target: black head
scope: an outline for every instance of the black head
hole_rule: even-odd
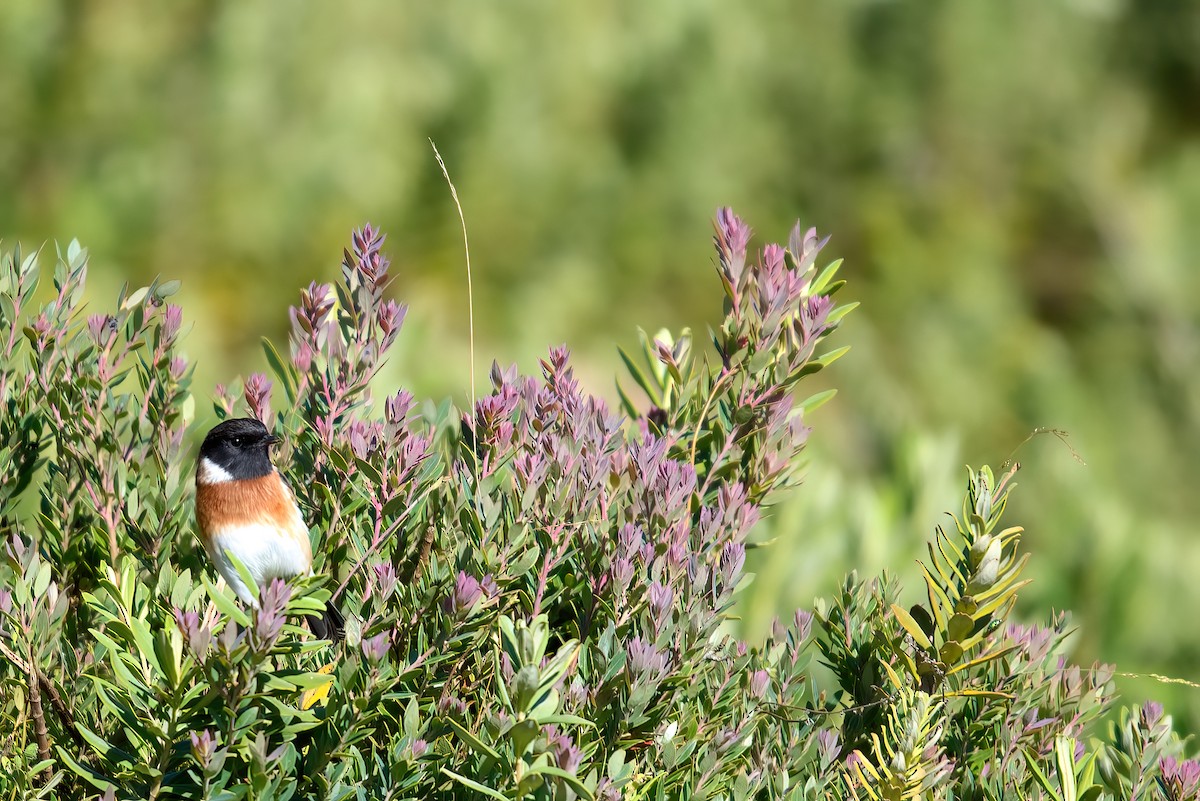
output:
[[[269,474],[273,470],[268,451],[269,446],[279,441],[259,420],[251,418],[240,418],[223,421],[208,432],[201,446],[199,456],[198,479],[203,483],[217,483],[224,480],[236,480],[254,478]]]

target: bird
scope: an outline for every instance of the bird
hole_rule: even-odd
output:
[[[291,489],[271,461],[269,447],[281,441],[256,418],[238,418],[222,421],[207,433],[200,448],[196,470],[196,519],[204,546],[217,570],[245,605],[255,608],[259,605],[229,556],[236,556],[260,588],[272,579],[312,574],[312,551],[307,525]],[[309,629],[319,638],[338,642],[344,638],[344,618],[330,599],[322,616],[308,616]]]

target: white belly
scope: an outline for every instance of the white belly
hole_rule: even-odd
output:
[[[226,529],[213,537],[214,560],[220,573],[242,601],[252,606],[258,606],[226,552],[232,552],[254,578],[260,590],[274,578],[287,578],[310,573],[311,567],[307,554],[296,540],[279,534],[275,528],[264,524],[254,523]]]

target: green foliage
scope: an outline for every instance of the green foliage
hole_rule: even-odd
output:
[[[1014,0],[999,4],[764,0],[735,9],[714,1],[599,4],[358,1],[348,4],[130,2],[80,12],[80,0],[6,0],[0,4],[0,237],[38,243],[69,232],[104,257],[92,262],[91,287],[100,299],[161,273],[184,279],[197,395],[236,372],[260,369],[259,336],[283,337],[283,315],[299,274],[331,281],[345,230],[367,216],[403,239],[407,288],[422,298],[382,379],[423,396],[463,395],[467,347],[457,218],[426,140],[432,135],[447,158],[469,216],[472,240],[488,248],[475,273],[480,350],[533,371],[544,342],[569,342],[586,383],[602,388],[619,363],[613,340],[635,349],[634,326],[703,329],[721,315],[694,269],[708,258],[695,224],[727,201],[774,230],[795,214],[838,230],[839,251],[854,258],[853,296],[869,309],[839,340],[855,349],[836,369],[842,398],[823,411],[812,490],[786,505],[771,558],[749,560],[760,579],[742,596],[742,635],[759,638],[773,616],[828,592],[848,570],[913,565],[924,538],[908,535],[957,502],[958,466],[1003,457],[1035,427],[1062,427],[1089,466],[1080,470],[1065,450],[1040,442],[1023,452],[1028,476],[1012,512],[1038,521],[1026,544],[1036,551],[1018,613],[1069,606],[1083,625],[1076,656],[1188,676],[1200,651],[1200,627],[1144,625],[1200,606],[1199,496],[1190,487],[1200,471],[1200,226],[1200,27],[1194,1]],[[1200,693],[1124,678],[1122,691],[1169,699],[1183,727],[1200,733]],[[914,570],[895,567],[907,587],[922,580]],[[768,574],[798,560],[800,573]]]
[[[725,316],[700,349],[690,334],[646,336],[625,362],[650,406],[622,390],[623,416],[580,389],[564,347],[550,350],[538,378],[494,365],[491,392],[463,414],[446,403],[419,405],[406,390],[375,396],[380,368],[399,333],[406,309],[385,297],[390,277],[382,236],[369,227],[355,233],[336,286],[311,285],[300,294],[286,348],[264,342],[273,377],[250,375],[237,395],[220,388],[213,404],[217,416],[250,413],[286,435],[278,465],[293,484],[310,523],[318,575],[257,588],[259,608],[246,610],[215,577],[191,531],[183,437],[192,419],[188,367],[175,351],[182,311],[165,302],[171,283],[120,294],[114,314],[82,313],[86,254],[74,245],[57,260],[53,300],[36,307],[36,259],[13,254],[2,261],[0,443],[14,468],[0,479],[5,560],[0,569],[0,792],[7,797],[197,798],[797,799],[838,798],[1195,798],[1199,774],[1160,708],[1149,706],[1106,732],[1097,723],[1112,700],[1110,667],[1071,667],[1064,658],[1065,620],[1030,629],[1010,619],[1028,556],[1018,553],[1020,528],[1000,528],[1014,473],[973,472],[952,532],[938,531],[922,565],[926,600],[904,610],[891,577],[863,583],[853,573],[833,601],[794,615],[753,645],[732,638],[733,602],[754,576],[743,572],[747,548],[767,548],[754,527],[761,513],[795,485],[808,433],[804,415],[829,396],[796,391],[845,350],[825,346],[850,307],[834,304],[836,264],[816,264],[825,242],[797,227],[786,243],[751,252],[749,227],[723,208],[714,235]],[[348,614],[345,644],[314,640],[301,626],[332,597]]]

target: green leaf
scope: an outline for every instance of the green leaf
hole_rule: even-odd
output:
[[[260,595],[259,588],[254,577],[233,551],[225,548],[225,554],[232,564],[256,603],[260,600]]]
[[[652,384],[645,374],[636,364],[633,360],[623,348],[618,347],[618,351],[620,356],[631,376],[647,395],[653,404],[661,408],[663,403],[659,389]]]
[[[827,367],[839,359],[850,350],[850,346],[848,345],[826,352],[812,362],[816,364],[820,364],[823,367]]]
[[[1016,649],[1016,645],[1007,647],[986,653],[969,661],[954,666],[946,672],[948,676],[958,672],[981,666],[1004,656]]]
[[[1055,755],[1059,781],[1062,792],[1063,801],[1078,801],[1075,778],[1074,739],[1060,734],[1055,741]]]
[[[501,756],[494,749],[451,717],[445,717],[442,721],[452,729],[471,749],[492,759],[499,760]]]
[[[500,642],[502,647],[507,654],[514,665],[521,665],[521,660],[518,642],[514,624],[511,618],[506,615],[501,615],[498,619],[497,623],[499,627]]]
[[[932,648],[932,644],[916,621],[909,613],[909,612],[898,605],[893,603],[891,609],[896,620],[921,648],[928,650]]]
[[[955,613],[950,619],[946,628],[946,636],[948,640],[956,641],[962,643],[965,639],[969,637],[974,628],[974,620],[972,616],[960,613]]]
[[[494,789],[454,772],[446,768],[441,768],[440,772],[469,788],[492,798],[498,799],[501,801],[511,801],[508,797]]]
[[[536,699],[528,712],[529,716],[540,724],[545,723],[544,718],[555,713],[558,708],[559,701],[558,692],[553,686],[549,686],[545,690],[539,689]]]
[[[830,312],[826,319],[827,325],[833,326],[843,318],[850,312],[859,307],[860,302],[851,302],[837,307]]]
[[[32,583],[32,593],[34,598],[40,598],[46,591],[51,579],[51,569],[50,564],[46,562],[41,562]]]
[[[494,682],[502,702],[507,711],[511,712],[515,711],[504,681],[501,679]],[[499,651],[492,651],[494,676],[500,677],[501,673]]]
[[[154,645],[154,639],[146,622],[139,618],[130,617],[129,626],[140,655],[159,676],[165,677],[165,672],[158,659],[158,655]]]
[[[611,754],[607,764],[607,777],[614,780],[621,778],[624,774],[625,761],[626,753],[624,749],[617,749]]]
[[[539,685],[539,674],[537,668],[533,665],[526,665],[517,670],[513,678],[510,695],[513,701],[515,709],[518,713],[527,713],[533,704]]]
[[[812,412],[833,398],[837,393],[837,389],[830,389],[825,391],[814,394],[798,404],[797,408],[806,415]]]
[[[539,717],[538,722],[543,725],[572,725],[596,728],[597,724],[587,719],[573,715],[561,713]]]
[[[120,304],[121,311],[128,311],[140,305],[149,292],[148,287],[142,287],[130,294],[125,298],[124,302]]]
[[[956,665],[963,655],[963,650],[962,646],[955,642],[945,642],[938,651],[940,660],[949,666]]]
[[[239,604],[224,593],[220,592],[207,576],[203,574],[202,581],[209,597],[221,612],[244,628],[249,625],[250,621],[249,617]]]
[[[418,737],[419,729],[419,708],[416,697],[413,697],[406,706],[403,717],[403,729],[405,736],[412,738]]]
[[[560,779],[569,786],[581,798],[587,799],[591,801],[594,797],[593,793],[589,790],[577,776],[553,765],[543,765],[532,769],[529,773],[538,774],[542,774]]]
[[[562,645],[556,654],[540,672],[539,694],[558,683],[574,662],[580,650],[580,644],[578,640],[572,639]]]
[[[175,295],[180,289],[183,283],[179,280],[170,280],[156,286],[154,294],[157,298],[162,299]]]
[[[1048,777],[1041,769],[1038,764],[1038,757],[1031,749],[1025,748],[1023,752],[1026,758],[1026,763],[1037,782],[1048,795],[1055,801],[1065,801],[1062,797],[1054,788]]]
[[[285,362],[271,341],[264,336],[261,341],[268,364],[273,372],[283,385],[289,404],[295,404],[297,395],[297,389],[293,372],[289,364]]]
[[[76,729],[83,738],[94,750],[97,754],[106,760],[128,768],[140,763],[140,759],[136,756],[120,749],[110,743],[82,724],[77,722]]]
[[[56,745],[55,747],[60,759],[64,763],[77,775],[101,791],[116,790],[118,786],[110,781],[100,773],[78,762],[66,751],[60,746]]]
[[[509,730],[508,735],[513,742],[515,755],[519,758],[523,757],[540,732],[540,727],[534,720],[526,719],[518,722]]]
[[[843,263],[843,259],[837,259],[825,267],[813,281],[809,284],[808,291],[809,295],[829,294],[823,292],[832,279],[836,274]]]

